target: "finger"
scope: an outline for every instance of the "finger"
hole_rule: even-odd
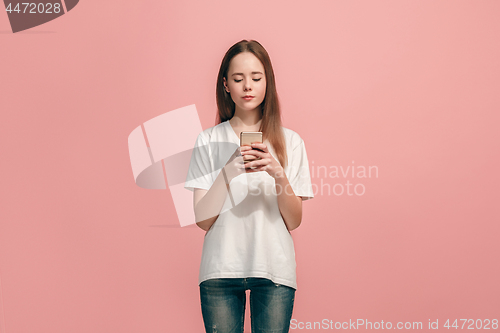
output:
[[[245,155],[244,157],[244,161],[250,161],[257,160],[258,158],[258,157],[251,155]]]
[[[244,164],[245,168],[255,167],[259,167],[264,166],[265,160],[261,159],[260,160],[256,160],[247,162]]]
[[[248,173],[249,172],[256,172],[263,171],[263,167],[261,165],[260,167],[256,167],[252,169],[250,168],[246,169]]]
[[[251,148],[252,147],[248,146],[244,145],[246,146],[240,146],[238,149],[238,150],[241,154],[242,152],[250,150]]]
[[[254,150],[243,152],[242,151],[242,156],[246,157],[257,158],[262,158],[262,154],[264,154],[264,152],[259,151],[255,149],[252,149]]]
[[[261,143],[252,143],[252,147],[255,148],[259,149],[265,152],[267,152],[267,146],[265,144]]]
[[[252,149],[241,153],[244,155],[252,155],[260,157],[264,157],[263,154],[267,154],[268,152],[260,150],[260,149],[255,147]]]
[[[246,155],[250,155],[262,158],[265,156],[263,155],[267,153],[262,151],[261,151],[257,149],[253,149],[252,151],[249,151],[244,154]]]

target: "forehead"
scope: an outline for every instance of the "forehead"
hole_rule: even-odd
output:
[[[228,71],[230,75],[235,72],[246,73],[246,72],[250,73],[254,71],[259,71],[264,73],[264,67],[258,58],[253,54],[249,52],[242,52],[232,58]]]

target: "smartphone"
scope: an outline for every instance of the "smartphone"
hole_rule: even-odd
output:
[[[262,143],[263,141],[262,136],[262,132],[256,132],[242,131],[240,134],[240,147],[244,146],[246,145],[251,146],[251,144],[256,142],[258,143]],[[260,160],[261,158],[260,157],[255,160]],[[251,167],[251,169],[255,169],[255,167]],[[254,148],[252,149],[256,149],[258,148]]]

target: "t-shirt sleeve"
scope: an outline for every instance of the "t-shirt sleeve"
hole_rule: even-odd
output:
[[[202,131],[198,136],[193,149],[185,183],[183,187],[193,192],[195,187],[197,188],[209,190],[213,183],[212,176],[212,172],[211,153],[208,141]]]
[[[313,190],[311,180],[307,155],[304,142],[301,138],[301,143],[293,149],[291,157],[290,170],[288,178],[291,186],[296,196],[301,196],[303,201],[308,200],[314,198]]]

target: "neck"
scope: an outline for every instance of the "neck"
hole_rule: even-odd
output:
[[[233,116],[229,121],[233,126],[240,127],[260,127],[262,119],[262,114],[260,108],[255,109],[250,111],[240,110],[237,107]]]

